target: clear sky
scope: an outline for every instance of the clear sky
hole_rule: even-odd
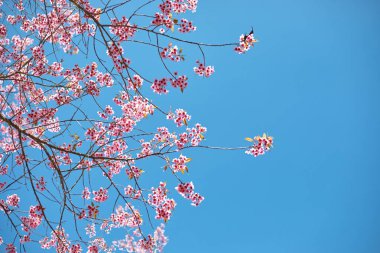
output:
[[[236,42],[241,34],[249,32],[252,25],[259,43],[245,55],[238,55],[230,48],[205,48],[207,64],[215,66],[215,74],[209,79],[198,78],[190,71],[196,60],[187,61],[190,83],[184,94],[173,90],[166,97],[147,94],[167,106],[186,109],[192,116],[191,123],[200,122],[208,128],[205,145],[230,147],[248,145],[244,138],[266,133],[274,137],[274,149],[263,157],[254,158],[239,151],[190,150],[183,153],[193,159],[189,165],[190,172],[183,177],[184,181],[193,181],[196,188],[207,199],[196,209],[173,192],[179,203],[165,229],[170,240],[164,252],[169,253],[228,253],[232,252],[263,253],[380,253],[380,183],[380,158],[377,145],[380,138],[380,101],[380,2],[365,0],[306,0],[291,1],[269,0],[265,1],[249,0],[222,1],[218,0],[200,0],[197,13],[189,17],[198,28],[196,33],[184,36],[189,39],[205,42]],[[152,62],[150,51],[134,51],[126,48],[126,53],[136,65],[143,64],[153,77],[158,70],[146,67]],[[155,163],[147,164],[143,169],[148,173],[141,178],[154,185],[165,178],[160,169],[162,164]],[[185,52],[190,59],[201,55],[195,48]],[[149,176],[148,172],[155,169],[158,177]],[[76,59],[81,66],[88,63],[83,59]],[[103,102],[112,97],[105,96]]]
[[[230,41],[253,26],[260,43],[245,56],[236,55],[228,49],[207,50],[207,63],[215,65],[216,73],[210,80],[193,81],[182,106],[193,113],[194,117],[208,127],[207,143],[230,146],[238,146],[244,143],[244,137],[268,132],[275,137],[275,148],[267,155],[256,159],[237,152],[198,151],[191,163],[191,178],[206,198],[202,206],[195,208],[185,205],[179,205],[172,220],[167,226],[170,242],[165,251],[169,253],[219,252],[292,253],[380,252],[380,207],[379,196],[380,160],[378,152],[380,117],[379,111],[380,83],[380,3],[376,1],[336,1],[331,0],[305,1],[248,0],[225,1],[208,0],[199,2],[197,14],[193,18],[200,29],[193,35],[204,41]]]

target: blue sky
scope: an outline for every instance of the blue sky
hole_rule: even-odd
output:
[[[357,252],[374,253],[380,251],[380,206],[378,198],[379,192],[380,162],[377,153],[378,149],[380,118],[379,114],[380,80],[379,62],[380,56],[380,4],[375,1],[271,1],[229,1],[201,0],[196,14],[189,16],[198,28],[196,33],[184,36],[188,39],[205,42],[234,42],[253,26],[259,43],[245,55],[238,55],[229,48],[205,48],[207,64],[215,66],[216,73],[209,79],[196,77],[191,71],[196,59],[200,59],[200,52],[193,48],[183,52],[190,58],[181,66],[189,72],[190,84],[183,94],[173,89],[167,96],[147,94],[167,108],[185,108],[192,116],[191,123],[200,122],[208,128],[205,145],[230,147],[246,145],[245,137],[253,137],[265,132],[275,137],[274,150],[262,157],[254,158],[241,151],[226,152],[201,149],[183,152],[193,159],[189,165],[190,172],[183,177],[184,181],[193,181],[196,188],[206,199],[199,208],[195,208],[175,194],[178,205],[166,227],[170,242],[164,251],[169,253],[244,252],[252,253],[315,253]],[[126,48],[126,52],[134,64],[152,77],[162,76],[163,72],[150,67],[159,62],[150,50],[137,50]],[[156,161],[142,165],[147,172],[143,179],[146,185],[157,184],[167,176],[161,173],[161,164]],[[104,96],[100,102],[108,105],[111,96]],[[156,127],[158,122],[150,121],[145,126]],[[84,59],[76,60],[82,65],[89,63]]]
[[[379,117],[380,73],[379,69],[380,43],[380,4],[376,1],[236,1],[200,1],[197,13],[193,18],[198,26],[196,37],[203,41],[230,41],[253,26],[260,43],[245,56],[236,55],[228,49],[207,49],[207,63],[215,65],[216,74],[208,80],[194,81],[187,92],[183,107],[193,113],[194,117],[208,127],[207,143],[228,146],[242,145],[245,137],[267,132],[275,137],[275,148],[267,156],[256,158],[249,157],[240,152],[230,152],[200,151],[195,154],[191,166],[191,178],[206,197],[204,204],[197,209],[184,205],[178,207],[172,221],[167,226],[170,241],[165,252],[219,252],[301,253],[324,252],[380,252],[379,183],[380,167],[377,143],[379,139]]]

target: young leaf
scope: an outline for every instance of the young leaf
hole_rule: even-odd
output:
[[[246,137],[245,140],[251,142],[255,141],[251,138],[247,137]]]

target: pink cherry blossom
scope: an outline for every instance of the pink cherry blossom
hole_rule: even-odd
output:
[[[120,41],[124,41],[131,37],[133,37],[136,31],[136,25],[131,25],[128,21],[128,20],[124,15],[119,22],[116,18],[112,19],[111,20],[112,25],[110,31],[111,29],[111,33],[116,34],[114,35],[118,36]]]
[[[156,219],[163,219],[165,222],[169,220],[171,216],[172,212],[176,205],[176,202],[172,199],[167,198],[167,192],[166,183],[160,181],[160,185],[156,188],[151,189],[152,193],[148,195],[148,203],[155,207],[156,209]]]
[[[175,188],[181,196],[182,196],[187,199],[191,200],[193,206],[198,206],[204,199],[204,197],[199,194],[194,192],[194,186],[192,182],[188,182],[190,183],[181,183]]]
[[[137,190],[135,189],[130,185],[128,185],[128,186],[124,188],[124,193],[125,195],[134,199],[139,199],[141,197],[142,193],[142,191],[141,190]]]
[[[168,59],[172,61],[178,62],[184,59],[182,55],[181,54],[182,50],[177,47],[179,46],[173,46],[173,44],[169,42],[168,47],[163,48],[161,52],[160,51],[160,56],[163,58]]]
[[[15,245],[11,244],[7,244],[6,247],[6,252],[9,253],[17,253]]]
[[[109,196],[108,195],[108,190],[103,188],[104,187],[99,187],[101,188],[97,191],[93,191],[94,196],[96,196],[92,199],[97,202],[103,202],[107,200]]]
[[[88,224],[85,229],[86,230],[86,234],[87,234],[89,238],[91,238],[95,236],[96,236],[95,224],[93,222],[92,224]]]
[[[128,89],[131,89],[136,90],[140,88],[141,86],[142,88],[143,80],[139,75],[134,75],[133,78],[128,78]]]
[[[272,148],[273,142],[273,137],[272,137],[265,134],[261,137],[262,136],[257,136],[251,141],[253,141],[253,145],[247,150],[245,152],[246,154],[256,156],[254,157],[264,154]],[[250,138],[246,138],[250,141],[252,140]]]
[[[169,79],[173,87],[177,88],[178,86],[180,89],[182,93],[184,90],[188,85],[188,77],[187,79],[186,75],[181,75],[183,76],[176,76],[175,79],[169,78],[171,79]]]
[[[86,200],[90,199],[90,194],[91,194],[88,187],[85,187],[83,191],[82,192],[82,198],[84,199],[88,199]]]
[[[13,195],[8,195],[7,198],[6,202],[9,206],[18,207],[20,200],[19,196],[16,194],[11,194]]]
[[[169,92],[166,88],[167,84],[167,79],[165,78],[163,78],[159,80],[155,79],[151,87],[154,92],[158,94],[167,94]]]
[[[187,21],[189,20],[182,18],[180,24],[180,28],[178,28],[178,31],[182,33],[187,33],[192,31],[196,31],[196,28],[191,21]]]
[[[179,172],[179,171],[183,173],[186,171],[188,171],[188,169],[186,165],[187,162],[189,162],[189,159],[181,154],[178,158],[174,158],[172,161],[172,166],[173,172]]]
[[[254,46],[254,42],[255,44],[257,41],[253,36],[253,34],[247,35],[242,34],[239,39],[239,46],[235,47],[234,49],[237,53],[242,54],[247,52],[250,48]]]
[[[108,226],[111,228],[117,228],[124,227],[135,228],[142,224],[143,220],[141,216],[139,211],[132,206],[124,206],[126,207],[119,206],[117,207],[115,213],[112,213],[109,220],[110,220],[111,224]]]
[[[204,143],[207,128],[198,123],[192,125],[190,113],[182,109],[172,109],[169,99],[179,95],[178,104],[186,100],[184,91],[191,86],[191,71],[202,77],[210,77],[215,71],[214,66],[206,65],[206,49],[212,46],[232,46],[239,55],[246,52],[257,42],[251,33],[240,37],[238,43],[215,44],[193,41],[190,35],[197,30],[191,18],[198,5],[198,0],[166,0],[147,3],[133,9],[130,1],[106,4],[101,1],[78,0],[74,1],[63,0],[41,1],[31,4],[18,0],[3,6],[0,15],[4,22],[0,26],[0,189],[6,194],[0,200],[0,219],[5,218],[5,231],[10,231],[10,240],[2,249],[8,253],[16,252],[17,242],[21,251],[33,251],[35,244],[44,249],[60,253],[101,252],[123,251],[145,253],[162,252],[168,242],[163,225],[155,224],[154,218],[160,222],[169,222],[175,210],[177,193],[167,190],[173,188],[194,206],[199,206],[205,197],[194,191],[194,183],[184,181],[190,160],[187,153],[191,149],[214,148]],[[265,135],[249,139],[250,145],[245,148],[247,154],[255,156],[264,154],[273,147],[273,138]],[[176,89],[170,96],[157,96]],[[194,68],[188,66],[201,57]],[[166,178],[158,180],[157,173]],[[0,245],[4,242],[0,236]]]
[[[41,191],[42,191],[46,190],[46,182],[43,176],[39,178],[41,179],[36,183],[36,188]]]
[[[215,72],[214,67],[215,66],[206,66],[198,60],[196,63],[199,65],[196,67],[194,67],[194,71],[197,75],[207,77],[209,77]]]
[[[69,253],[80,253],[82,252],[82,248],[81,248],[80,244],[72,244],[70,248],[70,249]]]
[[[176,123],[178,127],[180,127],[184,125],[187,125],[189,120],[191,119],[191,116],[187,114],[187,112],[182,109],[176,109],[174,114],[172,112],[167,115],[167,119],[172,120]]]

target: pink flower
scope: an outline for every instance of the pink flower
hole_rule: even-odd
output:
[[[24,161],[28,161],[28,159],[22,154],[18,155],[17,154],[15,161],[16,159],[16,164],[18,165],[22,165]]]
[[[151,87],[155,93],[160,94],[167,94],[169,92],[166,88],[167,84],[167,79],[165,78],[163,78],[159,80],[155,79]]]
[[[209,77],[215,72],[214,67],[215,66],[206,66],[198,60],[198,61],[195,62],[199,65],[196,67],[194,67],[194,71],[197,75],[207,77]]]
[[[98,207],[99,206],[96,206],[92,203],[90,206],[89,204],[87,208],[88,210],[88,216],[92,218],[96,218],[99,212]]]
[[[134,199],[138,199],[142,195],[142,191],[141,190],[137,190],[132,187],[133,186],[128,185],[124,190],[125,195]]]
[[[89,237],[90,238],[94,237],[95,236],[96,236],[95,224],[93,222],[92,224],[88,224],[85,229],[86,233]]]
[[[15,207],[19,207],[18,206],[20,199],[17,194],[13,194],[8,196],[7,197],[6,203],[11,206]]]
[[[93,191],[93,193],[95,196],[93,199],[94,201],[99,202],[103,202],[107,200],[108,198],[108,191],[107,189],[103,189],[103,187],[102,187],[97,191]]]
[[[111,106],[109,105],[107,105],[104,111],[105,111],[105,113],[109,115],[113,115],[114,113],[114,112]]]
[[[8,165],[4,165],[6,166],[0,166],[0,175],[6,175],[8,171]]]
[[[131,166],[130,168],[126,169],[126,174],[128,175],[129,179],[133,179],[134,178],[138,179],[144,171],[135,166]]]
[[[187,33],[192,31],[196,31],[196,28],[191,21],[187,21],[189,20],[183,18],[182,20],[181,18],[180,28],[178,28],[178,31],[182,33]]]
[[[41,191],[44,191],[46,188],[46,182],[43,176],[42,176],[36,184],[36,188]]]
[[[238,46],[234,48],[235,52],[242,54],[248,51],[251,47],[252,46],[253,48],[254,43],[258,42],[256,41],[258,40],[254,39],[253,34],[246,35],[242,34],[239,39],[239,46]]]
[[[25,235],[20,238],[20,243],[22,244],[28,242],[32,241],[31,240],[30,235]]]
[[[87,253],[98,253],[99,251],[98,252],[98,247],[94,245],[90,246],[88,246],[88,250]]]
[[[75,244],[71,245],[71,247],[69,253],[80,253],[82,252],[82,248],[81,248],[80,244]]]
[[[173,46],[171,42],[170,44],[169,42],[168,47],[163,48],[163,49],[160,53],[160,57],[168,59],[172,61],[178,62],[182,60],[183,60],[183,56],[181,55],[182,49],[178,49],[178,47],[177,46]]]
[[[3,38],[5,38],[7,33],[7,29],[2,23],[0,26],[0,39]]]
[[[187,173],[188,169],[187,166],[185,164],[191,160],[185,156],[183,156],[182,154],[178,157],[180,158],[174,158],[172,161],[173,164],[172,165],[173,172],[177,172],[181,171],[183,174],[186,170]]]
[[[80,212],[80,213],[78,217],[78,219],[82,219],[86,217],[86,213],[84,209]]]
[[[273,138],[270,136],[265,135],[267,134],[263,134],[263,136],[257,136],[253,139],[249,138],[246,138],[247,141],[253,142],[253,144],[249,149],[244,152],[249,155],[253,155],[255,157],[261,155],[263,155],[272,148],[273,142]]]
[[[149,156],[153,154],[153,149],[152,151],[151,143],[149,142],[145,142],[141,144],[142,148],[141,152],[138,155],[139,158]]]
[[[7,244],[6,248],[6,252],[9,253],[17,253],[16,248],[13,244]]]
[[[110,29],[112,34],[114,34],[119,37],[120,41],[124,41],[131,37],[133,37],[135,32],[136,32],[136,25],[131,25],[128,21],[128,20],[124,15],[120,21],[119,21],[115,18],[111,19],[111,21],[112,25]]]
[[[41,224],[43,215],[42,216],[42,212],[43,208],[40,206],[30,206],[29,210],[29,214],[26,218],[26,216],[22,216],[21,218],[22,224],[21,223],[22,230],[26,232],[30,232],[31,230],[36,228]]]
[[[175,88],[179,87],[182,93],[184,90],[188,85],[188,78],[184,75],[180,76],[176,76],[176,78],[174,79],[171,78],[169,79],[173,87]]]
[[[152,193],[148,195],[148,203],[153,206],[156,210],[156,214],[155,218],[158,219],[163,219],[165,222],[169,220],[171,216],[172,212],[176,205],[176,202],[172,199],[167,198],[167,194],[166,183],[160,182],[160,186],[156,188],[152,188]]]
[[[191,116],[187,114],[187,112],[182,109],[176,109],[175,113],[170,112],[167,116],[167,119],[172,120],[176,123],[178,127],[180,127],[184,125],[187,125],[189,120],[191,119]]]
[[[192,201],[192,204],[190,205],[197,206],[204,200],[204,197],[199,194],[194,192],[194,186],[192,182],[188,182],[190,183],[181,183],[175,188],[181,196]]]
[[[138,75],[134,75],[132,79],[130,78],[128,78],[128,84],[129,84],[127,88],[130,89],[136,90],[141,87],[142,87],[143,81],[143,79]]]
[[[84,199],[88,199],[86,200],[90,199],[90,192],[88,187],[85,187],[83,191],[82,192],[82,198]]]

